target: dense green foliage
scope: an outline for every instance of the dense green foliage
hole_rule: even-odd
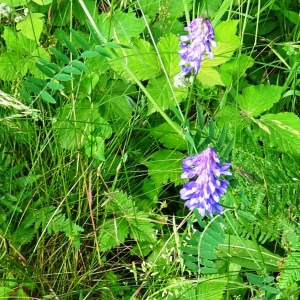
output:
[[[206,299],[298,299],[300,292],[300,184],[299,165],[300,161],[299,76],[300,57],[299,2],[274,0],[214,0],[163,0],[159,1],[137,0],[111,1],[73,0],[2,0],[11,10],[0,9],[0,299]],[[184,180],[180,178],[182,158],[201,152],[208,146],[213,147],[224,162],[232,161],[232,175],[228,192],[221,198],[225,211],[211,219],[187,210],[177,194]],[[214,59],[205,58],[196,79],[186,86],[174,87],[174,78],[180,71],[179,38],[188,22],[197,16],[210,18],[215,29],[217,46],[213,49]]]

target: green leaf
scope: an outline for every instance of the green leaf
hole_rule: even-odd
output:
[[[123,124],[124,121],[128,121],[130,118],[132,113],[132,109],[127,100],[125,96],[135,92],[135,88],[133,85],[129,85],[120,80],[117,81],[111,81],[105,89],[106,93],[100,101],[99,106],[100,111],[101,110],[102,114],[108,121],[112,121],[118,123]]]
[[[43,21],[44,15],[40,13],[31,13],[31,14],[21,21],[16,25],[17,30],[20,30],[22,34],[30,40],[39,41],[43,29],[44,19]]]
[[[261,246],[257,247],[255,243],[249,240],[239,237],[226,235],[226,241],[222,244],[219,245],[217,253],[218,257],[239,265],[245,268],[261,271],[265,268],[270,272],[278,272],[281,258],[278,254],[274,254],[265,248]]]
[[[89,71],[85,64],[82,62],[77,60],[73,60],[71,64],[78,69],[83,72],[87,72]]]
[[[100,248],[100,251],[103,252],[120,245],[120,244],[124,243],[129,233],[129,228],[128,224],[125,219],[119,218],[117,219],[109,219],[105,221],[105,223],[101,226],[100,231],[98,236],[98,240]]]
[[[67,64],[71,61],[70,60],[66,55],[54,48],[49,48],[50,53],[51,52],[64,63]]]
[[[80,45],[84,50],[89,50],[91,46],[90,45],[88,41],[86,41],[81,32],[76,31],[73,29],[71,29],[72,36]]]
[[[294,113],[286,112],[284,113],[272,114],[268,114],[261,117],[260,120],[261,123],[268,128],[270,134],[268,134],[264,131],[261,132],[261,135],[266,139],[271,147],[275,147],[284,152],[289,152],[295,154],[300,154],[300,120]]]
[[[122,76],[126,80],[131,81],[135,81],[129,77],[125,69],[125,66],[132,71],[139,80],[145,80],[157,77],[160,73],[160,65],[156,54],[153,48],[150,43],[144,40],[140,39],[133,39],[134,45],[132,49],[115,49],[120,59],[115,59],[110,61],[112,68]]]
[[[93,57],[96,57],[100,55],[101,54],[97,51],[87,50],[88,51],[83,51],[85,52],[81,53],[81,57],[85,59]]]
[[[224,84],[221,78],[219,71],[215,70],[217,69],[204,67],[200,69],[200,70],[196,77],[201,83],[203,86],[210,87],[217,85],[224,86]]]
[[[92,157],[93,158],[101,161],[105,161],[105,143],[103,138],[101,137],[97,137],[93,139],[92,143],[87,144],[85,147],[85,153],[86,153],[88,157]]]
[[[44,91],[43,90],[40,94],[40,95],[46,102],[54,104],[56,103],[56,101],[48,92]]]
[[[48,82],[47,85],[50,89],[55,90],[65,89],[63,88],[65,87],[61,84],[52,80]]]
[[[37,62],[41,60],[41,59],[48,60],[49,62],[50,58],[49,53],[44,48],[40,47],[39,47],[35,49],[30,53],[30,56],[27,61],[26,64],[31,74],[36,77],[39,78],[45,79],[47,77],[37,66]]]
[[[124,13],[120,9],[116,9],[111,12],[107,13],[103,13],[98,16],[97,24],[101,29],[101,33],[109,40],[113,38],[117,39],[117,40],[125,38],[127,44],[131,38],[139,38],[140,35],[144,30],[146,26],[143,18],[137,18],[135,12],[131,11]]]
[[[155,138],[160,142],[167,148],[172,149],[182,150],[186,150],[187,145],[186,142],[181,135],[180,135],[169,125],[170,124],[166,122],[150,130],[152,136]],[[180,126],[175,123],[173,124],[180,130]]]
[[[137,241],[143,241],[154,242],[156,239],[155,229],[153,228],[153,224],[149,218],[148,215],[142,212],[138,212],[131,216],[132,217],[126,216],[126,218],[127,222],[130,229],[130,234],[129,232],[130,237]]]
[[[33,2],[37,3],[39,5],[44,5],[42,6],[50,4],[54,1],[52,0],[33,0]]]
[[[150,156],[150,160],[144,164],[148,167],[148,172],[157,187],[159,187],[165,184],[169,181],[175,183],[175,185],[179,185],[182,181],[180,177],[182,172],[181,167],[182,162],[181,162],[184,157],[184,155],[180,152],[169,150],[159,150]]]
[[[234,83],[238,82],[240,78],[245,76],[245,71],[249,68],[253,66],[254,62],[254,60],[250,57],[242,53],[239,57],[235,58],[235,57],[231,60],[220,66],[220,72],[222,80],[225,84],[228,88],[229,87]]]
[[[94,107],[94,105],[87,100],[83,100],[80,102],[78,102],[75,108],[75,112],[73,112],[72,105],[68,103],[57,110],[57,114],[53,124],[53,128],[57,131],[58,135],[58,139],[62,146],[62,147],[70,150],[74,150],[82,147],[88,143],[89,141],[88,137],[94,133],[96,129],[100,130],[98,122],[100,120],[100,116],[98,111],[98,107]],[[73,118],[75,113],[76,119]]]
[[[60,74],[56,74],[54,77],[54,79],[58,80],[59,81],[70,81],[74,79],[74,77],[68,74],[62,73],[58,73]]]
[[[187,97],[187,92],[186,88],[182,87],[177,88],[170,86],[169,82],[165,76],[163,76],[150,80],[147,86],[147,90],[152,97],[160,107],[161,109],[165,110],[170,108],[175,107]],[[152,113],[156,112],[156,109],[150,101],[148,101],[148,115],[152,114]],[[172,84],[172,79],[170,83]],[[174,96],[175,93],[175,98]]]
[[[180,65],[179,67],[180,58],[178,54],[179,48],[179,41],[178,36],[170,33],[165,36],[161,38],[157,45],[162,60],[166,69],[167,73],[168,76],[171,77],[179,73],[181,70]]]
[[[1,80],[6,81],[10,81],[15,80],[17,76],[22,77],[24,77],[27,72],[28,69],[26,63],[27,60],[22,56],[18,53],[12,52],[6,52],[8,53],[3,53],[0,57],[0,76]]]
[[[69,73],[67,74],[81,75],[82,73],[83,72],[75,67],[71,66],[66,66],[62,68],[62,72]]]
[[[256,86],[252,85],[243,90],[243,94],[238,97],[238,103],[241,109],[246,112],[247,115],[254,117],[256,117],[270,109],[274,104],[280,100],[281,94],[285,88],[280,86],[272,85],[260,85]]]
[[[222,22],[216,26],[215,31],[217,45],[216,47],[212,47],[212,51],[214,55],[214,59],[204,59],[201,68],[206,68],[220,65],[230,60],[235,50],[240,47],[240,38],[236,34],[237,27],[239,20],[229,20]]]

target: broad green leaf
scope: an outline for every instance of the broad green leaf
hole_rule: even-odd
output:
[[[238,23],[238,20],[230,20],[222,22],[216,26],[215,31],[217,45],[216,47],[212,47],[212,51],[214,55],[213,59],[208,58],[203,60],[201,68],[206,68],[219,65],[224,63],[230,60],[235,50],[237,50],[240,46],[240,38],[236,34],[237,27]]]
[[[17,30],[20,30],[22,34],[30,40],[39,41],[43,29],[44,19],[43,21],[44,15],[40,13],[31,13],[31,14],[21,21],[16,25]]]
[[[37,47],[37,48],[33,50],[27,60],[26,65],[26,66],[32,75],[38,78],[44,79],[48,77],[37,67],[37,63],[42,59],[49,61],[50,61],[50,57],[49,53],[45,49],[41,47]]]
[[[145,80],[157,77],[161,71],[161,67],[156,54],[153,48],[150,43],[144,40],[140,39],[133,39],[134,45],[131,49],[115,49],[119,57],[118,59],[111,60],[110,63],[113,69],[121,75],[125,79],[129,81],[134,81],[129,76],[125,69],[125,65],[139,80]]]
[[[68,103],[60,108],[58,108],[56,117],[54,120],[53,127],[57,132],[59,141],[63,148],[67,149],[72,150],[78,149],[85,145],[89,142],[88,137],[94,134],[97,127],[100,132],[99,123],[100,117],[97,106],[95,106],[87,100],[83,100],[80,102],[78,102],[74,111],[71,104]]]
[[[140,1],[138,2],[140,6],[139,7],[143,12],[143,13],[151,18],[153,18],[157,16],[157,12],[159,11],[160,3],[162,2],[156,1],[142,0],[138,0]]]
[[[267,111],[272,107],[274,103],[278,102],[283,91],[284,87],[277,86],[273,85],[260,85],[256,86],[252,85],[243,90],[243,94],[238,97],[238,103],[240,108],[249,116],[256,117],[263,113]]]
[[[249,68],[253,66],[254,62],[254,60],[250,57],[244,54],[241,54],[240,56],[231,60],[220,66],[220,72],[222,80],[225,84],[228,87],[235,83],[239,81],[240,78],[245,76],[245,71]]]
[[[203,86],[209,87],[217,85],[224,86],[224,84],[221,78],[219,71],[213,68],[203,68],[205,67],[201,68],[196,78],[200,81]]]
[[[105,92],[104,96],[100,99],[99,108],[102,116],[104,116],[108,121],[112,121],[118,123],[123,124],[123,122],[127,122],[131,117],[132,109],[125,95],[129,95],[135,92],[135,88],[133,85],[129,85],[120,80],[117,81],[111,81],[105,88]]]
[[[105,161],[105,142],[103,138],[97,136],[97,137],[92,139],[92,142],[86,145],[85,148],[85,152],[87,156],[101,161]]]
[[[153,224],[147,214],[146,214],[142,212],[138,212],[131,216],[126,216],[126,220],[130,229],[129,236],[137,241],[145,241],[152,242],[156,240],[156,236],[154,227],[153,229]]]
[[[54,1],[52,0],[31,0],[34,2],[38,4],[39,5],[44,5],[42,6],[50,4]]]
[[[27,55],[37,48],[36,42],[31,40],[24,36],[21,32],[17,32],[10,27],[6,26],[4,28],[3,34],[1,35],[2,37],[5,41],[7,51],[10,52],[10,50],[15,51],[23,55]]]
[[[118,219],[110,219],[106,220],[104,224],[101,226],[98,237],[99,247],[100,245],[100,251],[103,252],[120,245],[120,244],[124,243],[129,233],[129,228],[128,224],[125,219],[121,218],[116,218]]]
[[[6,81],[11,81],[17,78],[18,77],[24,77],[27,72],[26,60],[24,57],[17,53],[11,52],[6,52],[8,53],[3,53],[0,57],[0,76],[1,80]]]
[[[265,268],[270,272],[278,272],[281,258],[278,254],[274,254],[265,248],[261,246],[256,246],[254,242],[240,237],[227,235],[226,240],[224,244],[220,244],[218,248],[217,255],[220,258],[239,265],[245,268],[261,271]]]
[[[159,150],[150,156],[150,160],[145,163],[148,168],[148,172],[157,187],[159,187],[165,184],[170,181],[176,184],[174,185],[179,185],[182,181],[180,177],[182,172],[181,168],[182,160],[184,156],[181,152],[169,150]]]
[[[180,59],[179,54],[178,56],[179,46],[179,40],[177,36],[173,34],[170,33],[165,36],[161,38],[157,45],[162,60],[166,69],[167,73],[168,76],[171,77],[175,75],[181,71],[181,69],[179,65]]]
[[[144,30],[146,26],[143,18],[137,18],[135,12],[129,11],[125,13],[119,9],[115,9],[112,13],[103,13],[99,15],[97,22],[98,25],[101,29],[101,33],[105,36],[108,41],[113,38],[117,40],[122,39],[128,43],[131,38],[138,38]]]
[[[106,212],[115,214],[116,215],[122,217],[125,215],[134,215],[136,211],[135,203],[134,203],[133,199],[124,192],[122,191],[117,190],[110,194],[112,198],[109,202],[106,207]]]
[[[185,139],[176,132],[174,130],[169,124],[169,123],[166,122],[154,128],[150,129],[151,135],[166,147],[166,148],[180,150],[186,150],[187,145]],[[180,126],[176,124],[176,128],[177,126],[180,130]]]
[[[161,109],[165,110],[170,108],[175,107],[187,97],[187,92],[186,88],[182,87],[176,88],[172,86],[173,81],[171,78],[170,85],[165,76],[161,76],[161,77],[150,80],[147,86],[147,90],[152,97],[160,107]],[[152,114],[152,113],[156,112],[156,109],[150,101],[148,101],[148,114]],[[170,86],[171,83],[171,88]]]
[[[28,3],[28,0],[6,0],[2,1],[4,0],[0,1],[6,3],[10,6],[13,7],[24,6],[25,4],[25,7]]]
[[[260,120],[261,123],[268,128],[270,134],[268,134],[264,131],[261,132],[261,135],[268,141],[270,146],[278,148],[281,152],[289,152],[295,154],[300,154],[300,119],[294,113],[286,112],[284,113],[272,114],[268,114],[261,117]]]

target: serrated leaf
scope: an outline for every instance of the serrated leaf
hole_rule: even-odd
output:
[[[142,212],[139,212],[131,216],[126,216],[126,220],[128,221],[128,225],[130,229],[129,236],[134,239],[137,241],[148,241],[152,242],[156,241],[157,237],[155,233],[154,225],[153,224],[147,215]]]
[[[0,76],[1,80],[6,81],[11,81],[17,78],[15,76],[24,77],[28,70],[26,63],[28,61],[23,56],[18,53],[12,52],[6,52],[8,53],[3,53],[0,57],[0,66],[1,64],[0,72]]]
[[[250,57],[244,54],[242,54],[235,58],[235,57],[231,60],[220,66],[220,72],[222,80],[225,84],[227,86],[233,85],[232,84],[232,82],[237,82],[241,77],[245,76],[245,71],[249,68],[253,66],[254,62],[253,58]]]
[[[165,110],[170,108],[175,107],[184,100],[187,96],[187,92],[186,88],[182,87],[175,88],[172,86],[170,87],[169,83],[165,76],[163,76],[150,80],[147,86],[147,90],[152,97],[160,107],[161,109]],[[152,114],[152,113],[156,112],[156,108],[153,106],[152,102],[148,101],[148,115]],[[177,99],[173,98],[175,93],[176,98]]]
[[[98,236],[98,240],[100,248],[100,251],[103,252],[120,245],[121,244],[125,242],[125,240],[129,234],[129,228],[128,224],[125,219],[119,218],[117,219],[109,219],[105,221],[105,223],[101,226],[100,231]]]
[[[245,111],[248,116],[256,117],[270,109],[274,103],[279,102],[281,94],[285,88],[280,86],[272,85],[260,85],[256,86],[252,85],[243,90],[243,94],[238,97],[238,103],[240,108]]]
[[[221,78],[220,74],[216,69],[212,68],[202,67],[204,68],[201,68],[196,78],[200,81],[203,86],[210,87],[217,85],[224,86],[224,84]]]
[[[62,147],[70,150],[74,150],[80,148],[85,145],[88,141],[88,137],[93,133],[97,126],[100,116],[98,111],[98,107],[94,107],[94,105],[87,100],[83,100],[77,103],[75,110],[73,114],[73,109],[71,104],[67,104],[59,108],[58,108],[56,117],[53,124],[53,128],[58,132],[58,139]],[[74,114],[75,112],[76,120],[74,120]]]
[[[100,14],[97,21],[97,25],[101,28],[101,33],[109,40],[113,38],[117,39],[117,40],[126,38],[126,43],[130,41],[131,38],[138,38],[144,30],[146,26],[143,18],[137,18],[135,12],[131,11],[124,13],[120,9],[116,9],[111,13],[104,13]]]
[[[31,14],[21,21],[17,23],[16,28],[21,31],[22,34],[30,40],[39,41],[43,29],[44,19],[43,21],[44,15],[40,13],[31,13]]]
[[[160,73],[161,69],[157,56],[153,48],[150,43],[144,40],[140,39],[133,39],[134,46],[130,49],[115,49],[120,59],[115,59],[110,61],[112,68],[122,76],[125,80],[133,81],[133,79],[129,77],[125,69],[125,65],[139,80],[145,80],[157,77]]]
[[[180,60],[180,56],[178,55],[179,47],[179,41],[178,36],[170,33],[165,36],[161,38],[157,45],[160,54],[166,70],[169,77],[171,77],[177,74],[181,71],[181,69],[179,65]]]
[[[155,138],[167,148],[171,149],[184,150],[185,150],[187,145],[186,142],[181,135],[180,135],[169,125],[170,124],[166,122],[150,130],[152,136]],[[180,131],[180,127],[178,124],[174,123],[174,124]]]
[[[300,120],[294,113],[287,112],[283,113],[273,114],[268,114],[263,116],[258,120],[267,127],[271,134],[266,134],[262,132],[264,139],[268,140],[270,146],[275,147],[284,152],[289,152],[295,154],[300,154]]]
[[[182,172],[181,168],[182,160],[185,156],[180,152],[169,150],[159,150],[150,156],[150,160],[144,164],[148,167],[148,172],[157,187],[159,187],[168,182],[169,180],[177,185],[181,183],[181,179],[180,176]]]
[[[110,81],[109,85],[106,88],[106,93],[104,97],[100,100],[99,107],[102,113],[108,121],[113,121],[114,123],[118,123],[122,124],[130,118],[132,113],[132,109],[127,100],[126,95],[130,94],[135,92],[135,88],[133,85],[129,85],[120,80],[116,81]]]
[[[202,63],[201,68],[206,68],[220,65],[230,60],[235,50],[237,50],[240,46],[240,38],[236,34],[237,27],[239,20],[229,20],[222,22],[216,26],[215,31],[217,45],[216,47],[212,47],[212,51],[214,55],[214,59],[205,59]]]

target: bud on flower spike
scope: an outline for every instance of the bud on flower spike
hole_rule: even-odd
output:
[[[182,200],[188,200],[184,203],[190,210],[197,209],[202,216],[205,216],[206,212],[212,217],[214,212],[220,213],[224,210],[219,203],[220,201],[220,196],[225,193],[229,182],[225,180],[218,179],[221,175],[233,175],[228,170],[232,163],[226,163],[220,166],[220,160],[215,151],[211,148],[208,148],[201,153],[195,156],[184,159],[183,162],[182,168],[184,172],[181,176],[181,178],[194,178],[196,179],[183,185],[183,187],[180,191],[180,196]]]

